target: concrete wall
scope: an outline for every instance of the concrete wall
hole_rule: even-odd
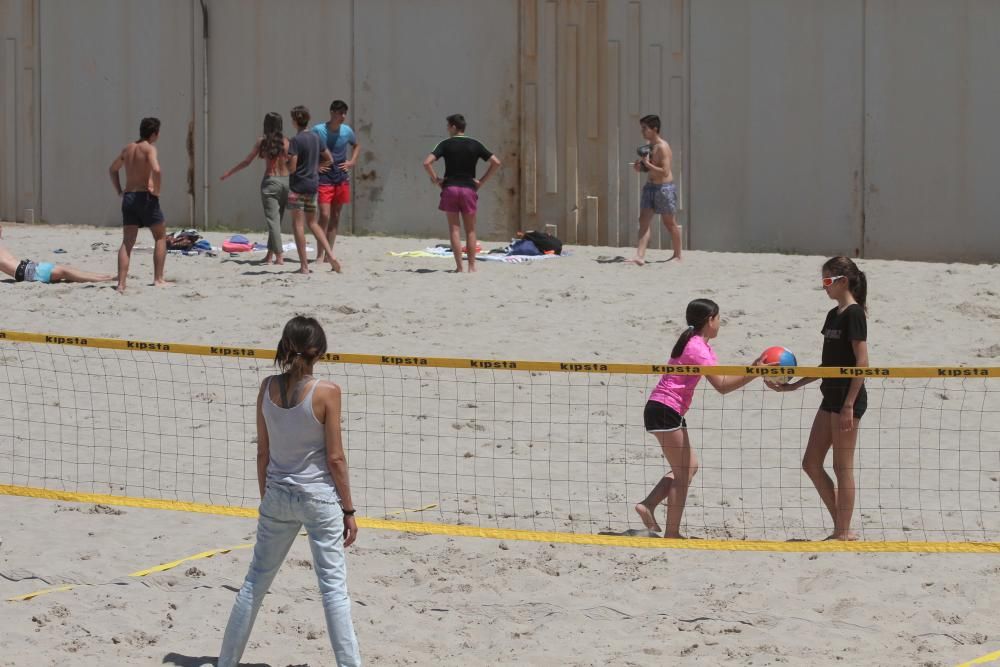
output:
[[[503,158],[506,167],[481,196],[480,232],[488,239],[507,239],[514,230],[554,224],[567,242],[634,245],[640,179],[628,166],[640,141],[636,120],[645,113],[659,113],[673,150],[681,200],[680,218],[693,249],[772,250],[901,258],[993,260],[1000,256],[1000,188],[992,187],[993,158],[1000,153],[1000,90],[993,81],[1000,54],[1000,4],[983,0],[505,0],[471,4],[458,0],[297,0],[209,0],[207,52],[201,0],[0,0],[0,217],[68,222],[119,225],[118,208],[105,169],[146,114],[162,118],[163,205],[170,223],[263,228],[258,191],[261,163],[221,184],[217,177],[249,152],[265,113],[306,103],[321,122],[333,97],[346,99],[363,151],[354,175],[354,204],[345,211],[344,231],[441,236],[444,225],[419,162],[442,135],[445,114],[464,112],[474,134]],[[657,225],[652,245],[663,247],[670,241]]]
[[[993,261],[1000,257],[1000,227],[995,223],[1000,204],[1000,189],[993,184],[995,156],[1000,154],[1000,88],[994,82],[1000,56],[1000,3],[977,0],[700,0],[691,6],[691,243],[693,247],[723,250],[770,250],[907,259]]]
[[[33,0],[0,0],[0,219],[20,220],[36,218],[36,206],[40,195],[40,178],[37,155],[38,137],[38,122],[37,3]]]
[[[869,0],[866,21],[866,68],[865,91],[867,124],[865,157],[866,199],[866,254],[878,257],[991,261],[1000,260],[1000,190],[996,179],[1000,142],[1000,3],[987,0],[941,2],[934,0]]]
[[[517,94],[518,60],[518,7],[516,1],[471,3],[467,0],[423,0],[414,3],[395,0],[367,0],[355,3],[354,96],[356,130],[364,151],[355,173],[354,222],[356,231],[392,234],[447,236],[444,214],[437,211],[440,191],[431,184],[420,163],[440,140],[447,137],[445,116],[462,112],[469,124],[467,134],[480,140],[504,162],[504,169],[481,191],[477,230],[484,239],[509,240],[518,227],[517,200],[519,127]]]
[[[554,224],[562,238],[571,243],[634,245],[637,237],[639,192],[643,178],[629,166],[636,158],[636,148],[643,143],[638,124],[639,117],[652,113],[661,116],[662,132],[674,151],[673,171],[680,190],[679,222],[686,223],[687,126],[686,122],[687,62],[685,47],[687,27],[686,2],[677,0],[521,0],[521,105],[523,121],[521,147],[521,222],[525,230]],[[669,236],[658,223],[653,229],[652,248],[669,245]]]
[[[209,83],[208,182],[209,221],[239,228],[264,228],[259,186],[264,170],[263,162],[257,159],[249,168],[220,184],[218,177],[245,157],[261,133],[264,114],[273,111],[283,115],[285,136],[296,134],[288,112],[299,103],[309,107],[315,123],[327,121],[330,102],[337,97],[350,104],[348,123],[356,128],[356,107],[352,98],[352,0],[302,0],[278,4],[265,0],[212,0],[209,4],[209,36],[208,45]],[[199,175],[198,191],[201,198],[205,195]],[[203,219],[203,207],[199,205],[198,218]],[[201,40],[200,16],[197,37]],[[204,120],[199,114],[199,130]]]
[[[41,216],[48,222],[83,224],[120,224],[120,202],[110,184],[107,169],[124,145],[138,138],[140,119],[145,116],[159,117],[162,123],[158,152],[163,174],[162,204],[168,223],[182,224],[189,220],[188,171],[192,164],[186,140],[193,113],[192,6],[187,2],[166,3],[155,0],[42,0],[39,4],[40,36],[39,40],[41,120],[40,152],[42,189]]]
[[[692,4],[691,139],[691,243],[696,248],[723,250],[755,250],[854,255],[860,253],[862,242],[863,59],[863,0],[774,0],[766,1],[701,0]]]

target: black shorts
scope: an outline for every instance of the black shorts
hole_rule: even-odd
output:
[[[822,398],[820,409],[827,412],[838,413],[842,410],[850,386],[849,382],[836,384],[825,382],[820,387]],[[867,409],[867,395],[866,388],[862,386],[855,400],[853,411],[856,419],[860,419],[865,413]]]
[[[650,400],[645,404],[644,415],[644,421],[646,432],[668,432],[687,428],[686,420],[672,408],[657,401]]]
[[[161,210],[158,197],[147,191],[125,192],[122,197],[122,206],[123,226],[130,226],[147,227],[164,222],[164,216]]]

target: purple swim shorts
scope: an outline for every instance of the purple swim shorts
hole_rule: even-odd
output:
[[[442,189],[440,199],[439,210],[451,213],[456,213],[475,214],[477,210],[478,195],[477,191],[469,187],[457,186],[447,186]]]

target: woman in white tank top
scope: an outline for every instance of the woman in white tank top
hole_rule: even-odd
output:
[[[228,622],[218,663],[219,667],[236,666],[243,653],[256,616],[265,595],[302,526],[306,527],[322,598],[328,632],[338,665],[361,665],[361,661],[351,618],[351,602],[347,592],[345,548],[356,540],[357,530],[340,427],[341,393],[339,386],[312,377],[314,363],[326,353],[326,337],[319,323],[313,318],[298,316],[287,322],[274,360],[283,373],[263,380],[257,403],[258,454],[257,464],[261,498],[257,536],[252,562]]]

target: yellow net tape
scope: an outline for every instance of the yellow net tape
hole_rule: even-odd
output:
[[[861,377],[906,378],[931,378],[1000,377],[1000,367],[820,367],[795,366],[791,367],[721,365],[712,367],[617,363],[507,360],[329,353],[322,360],[332,363],[449,368],[459,368],[586,373],[639,374],[658,374],[747,376],[834,378]],[[275,352],[271,349],[208,345],[196,345],[139,340],[115,339],[35,333],[0,330],[0,340],[70,346],[207,356],[273,359]]]
[[[748,541],[701,539],[671,539],[602,534],[587,534],[477,527],[473,526],[401,521],[358,517],[358,525],[362,528],[429,534],[509,540],[632,548],[743,551],[795,553],[836,552],[897,553],[1000,553],[1000,543],[964,542],[912,542],[774,541]],[[151,509],[169,510],[254,518],[258,515],[255,509],[161,500],[59,491],[29,487],[0,485],[0,495],[7,495],[65,501]]]

